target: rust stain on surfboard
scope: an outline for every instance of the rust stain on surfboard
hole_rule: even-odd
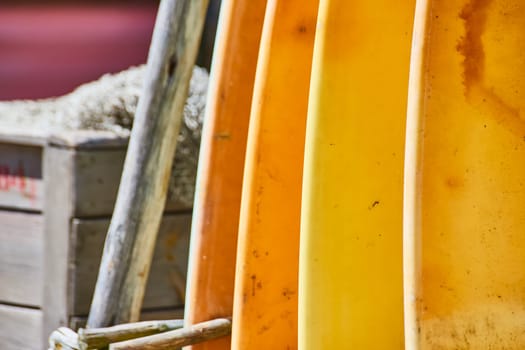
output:
[[[459,15],[464,22],[465,30],[465,34],[460,40],[456,48],[459,53],[463,56],[463,84],[465,88],[465,96],[468,102],[474,105],[481,105],[488,110],[491,116],[495,118],[498,123],[504,125],[508,130],[517,135],[525,135],[525,120],[521,119],[519,107],[512,106],[505,102],[503,98],[496,93],[494,87],[488,86],[485,80],[485,49],[482,37],[486,30],[487,19],[490,12],[489,8],[493,0],[470,0],[463,8]]]

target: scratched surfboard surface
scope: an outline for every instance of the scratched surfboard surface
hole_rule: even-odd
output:
[[[412,60],[407,137],[405,217],[405,268],[407,349],[525,349],[525,212],[522,207],[525,201],[525,4],[519,0],[435,0],[418,2],[416,28]]]
[[[299,241],[302,174],[309,84],[318,5],[318,0],[268,0],[259,54],[251,113],[246,155],[238,246],[232,333],[232,349],[297,349],[297,312]]]
[[[223,0],[221,10],[214,56],[211,73],[197,177],[197,184],[192,223],[185,320],[189,324],[232,315],[235,266],[243,171],[250,110],[256,65],[266,0]],[[230,349],[230,337],[195,345],[192,349]]]
[[[415,1],[321,0],[315,42],[306,138],[302,206],[299,287],[299,350],[333,349],[365,349],[400,350],[404,348],[402,250],[403,157],[411,38]]]

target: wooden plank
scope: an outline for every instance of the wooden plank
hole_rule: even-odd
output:
[[[126,151],[125,148],[111,150],[105,149],[79,151],[75,152],[74,168],[71,176],[75,176],[74,187],[74,217],[103,216],[111,215],[115,203]]]
[[[0,302],[37,306],[42,306],[43,256],[44,243],[43,224],[43,218],[41,214],[26,213],[22,212],[0,211]]]
[[[74,154],[76,158],[74,163],[75,167],[69,175],[75,177],[75,201],[74,215],[78,217],[99,216],[111,215],[115,202],[124,162],[127,144],[127,139],[114,137],[103,132],[91,133],[67,133],[52,137],[53,147],[60,148],[71,148],[71,151],[77,150]],[[0,207],[28,210],[42,211],[44,200],[44,180],[42,174],[42,147],[31,144],[30,139],[16,138],[9,139],[0,135]],[[169,196],[166,203],[166,210],[171,211],[185,210],[190,207]],[[26,140],[29,145],[23,145]]]
[[[118,190],[126,152],[126,148],[122,148],[106,149],[102,148],[89,150],[81,149],[75,152],[74,174],[75,178],[74,213],[74,217],[107,216],[112,214]],[[182,204],[174,198],[168,198],[166,209],[170,211],[188,209],[187,205]]]
[[[0,349],[5,350],[43,350],[44,347],[40,340],[42,324],[42,311],[38,310],[11,306],[0,304]]]
[[[51,147],[45,147],[43,156],[45,184],[45,197],[44,228],[45,232],[44,249],[45,253],[44,262],[44,281],[43,304],[42,308],[44,313],[41,339],[45,344],[51,332],[59,327],[67,324],[70,310],[70,297],[68,283],[69,269],[70,223],[73,216],[74,189],[73,180],[74,158],[75,154],[74,150]]]
[[[0,143],[14,144],[18,145],[33,146],[37,146],[44,147],[47,141],[47,137],[45,133],[39,130],[29,131],[25,129],[20,128],[15,130],[9,129],[0,130]]]
[[[76,189],[74,215],[78,217],[99,216],[110,215],[113,210],[120,181],[127,145],[123,140],[99,135],[85,138],[75,143],[69,139],[70,145],[65,142],[56,144],[61,147],[77,149],[74,170],[68,175],[76,177],[75,184]],[[21,138],[19,143],[0,142],[0,206],[19,209],[41,211],[44,203],[44,180],[42,174],[42,147],[38,146],[23,145]],[[174,198],[168,197],[166,204],[166,210],[173,211],[188,209],[187,205],[181,203]]]
[[[117,135],[111,131],[97,130],[74,130],[52,134],[48,137],[48,141],[52,146],[80,149],[92,149],[115,148],[125,148],[129,140],[129,137]]]
[[[0,143],[0,206],[40,211],[43,206],[43,196],[44,194],[42,174],[42,147],[4,143]]]
[[[91,293],[95,280],[109,219],[92,221],[99,222],[95,242],[91,251],[84,251],[85,257],[79,257],[76,251],[70,251],[70,246],[74,246],[77,239],[85,238],[71,232],[71,224],[76,213],[84,216],[97,215],[109,215],[112,211],[118,185],[125,150],[111,149],[79,150],[48,145],[44,151],[45,203],[44,222],[45,238],[44,249],[46,253],[44,264],[44,273],[45,277],[43,298],[44,322],[42,338],[46,339],[52,331],[60,326],[67,325],[70,315],[86,315],[92,298]],[[175,269],[165,260],[157,269],[161,268],[183,294],[186,269],[186,263],[175,263],[181,268]],[[148,292],[147,300],[154,300],[158,296],[160,303],[151,302],[156,306],[175,306],[183,304],[179,296],[166,294],[162,288]],[[184,224],[174,221],[168,221],[167,227],[176,232],[178,225],[188,227],[185,232],[189,232],[190,219],[185,215]],[[166,242],[176,247],[175,252],[182,248],[187,258],[187,233],[179,243]],[[154,273],[151,279],[153,285],[167,285],[165,276]],[[90,269],[89,283],[85,283],[84,274],[79,278],[74,275]],[[83,261],[78,272],[76,269],[75,260]],[[91,290],[84,290],[85,285],[91,285]],[[77,220],[78,228],[83,220]],[[165,282],[156,282],[158,278]],[[79,281],[79,285],[75,285],[75,281]]]
[[[151,272],[149,278],[144,301],[144,308],[172,308],[184,305],[184,297],[191,218],[191,214],[180,214],[178,215],[168,215],[163,218],[154,254]],[[88,313],[95,285],[106,233],[109,226],[109,219],[74,219],[72,225],[71,241],[72,259],[70,263],[71,269],[70,285],[72,297],[72,315],[84,315]]]

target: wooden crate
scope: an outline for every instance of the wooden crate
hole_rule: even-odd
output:
[[[85,322],[93,291],[105,237],[116,197],[128,139],[114,137],[107,133],[82,133],[76,132],[49,138],[24,135],[0,135],[0,350],[45,349],[49,332],[64,324],[74,329]],[[182,317],[191,216],[191,208],[173,200],[168,200],[160,230],[143,309],[143,319]]]

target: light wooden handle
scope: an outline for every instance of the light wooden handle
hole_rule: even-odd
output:
[[[107,347],[110,343],[114,343],[123,341],[152,335],[164,332],[182,328],[184,324],[184,320],[164,320],[160,321],[146,321],[135,323],[119,325],[111,327],[87,329],[79,328],[78,335],[78,341],[81,350],[101,349]]]
[[[231,320],[226,318],[222,318],[201,323],[191,326],[159,334],[112,344],[110,345],[109,350],[171,350],[198,343],[210,340],[229,335],[231,332]]]

